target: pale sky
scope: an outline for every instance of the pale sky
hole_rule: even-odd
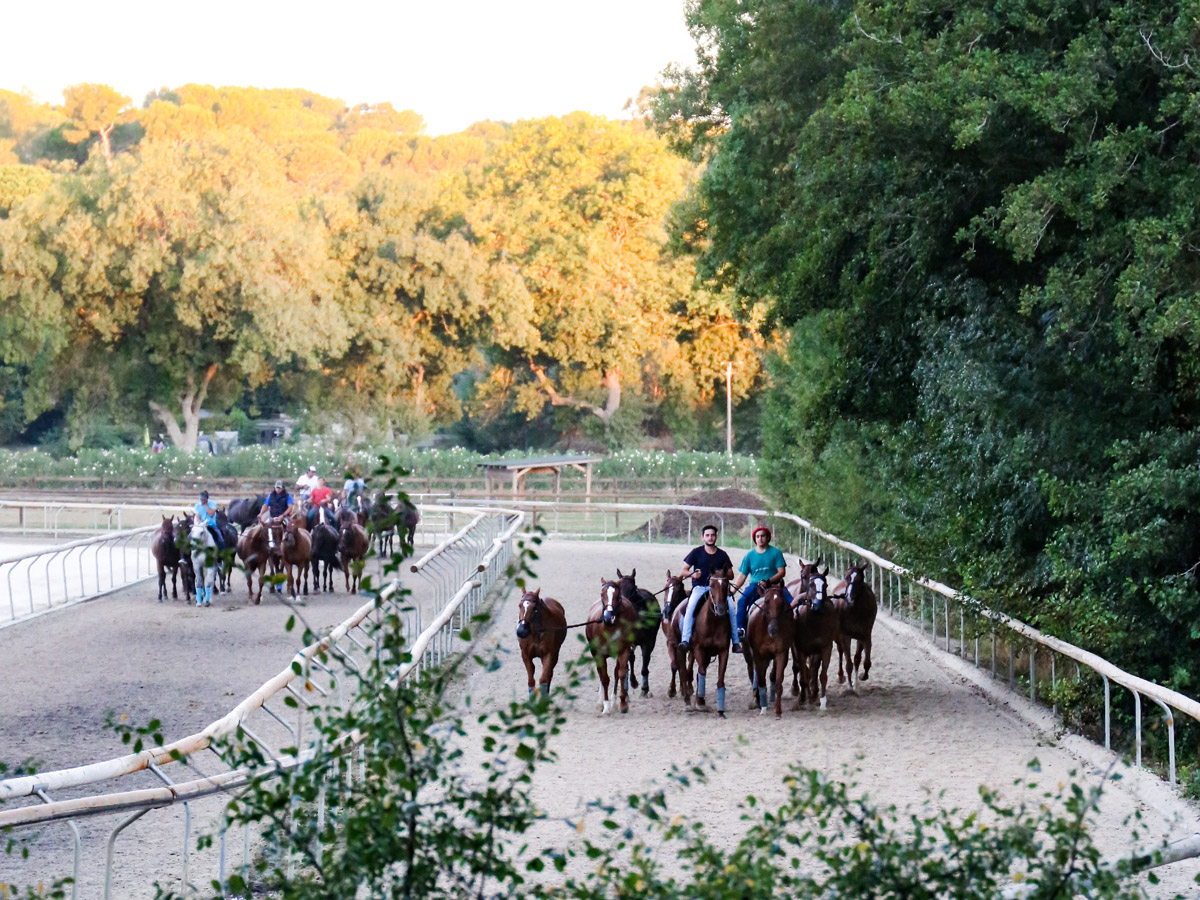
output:
[[[430,134],[454,132],[481,118],[506,121],[582,110],[619,118],[624,104],[672,62],[690,64],[695,54],[683,22],[683,0],[423,0],[346,0],[342,2],[215,0],[200,4],[129,1],[64,0],[54,3],[20,3],[5,10],[0,41],[0,89],[29,90],[42,102],[62,103],[62,88],[77,82],[103,82],[130,96],[137,107],[150,90],[190,83],[307,89],[351,103],[391,101],[397,109],[412,109],[424,116]]]

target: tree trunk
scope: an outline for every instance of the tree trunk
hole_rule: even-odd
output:
[[[198,388],[192,375],[187,376],[187,389],[178,396],[179,409],[183,420],[182,429],[176,418],[174,411],[155,401],[150,401],[149,406],[154,415],[162,422],[171,441],[175,446],[187,453],[194,453],[198,442],[200,414],[211,381],[217,370],[215,362],[207,367]]]
[[[599,407],[592,403],[569,396],[559,394],[542,367],[530,362],[530,368],[549,398],[552,406],[569,406],[590,411],[598,417],[607,427],[620,407],[621,397],[621,387],[619,370],[615,367],[605,371],[602,381],[608,391],[604,407]]]

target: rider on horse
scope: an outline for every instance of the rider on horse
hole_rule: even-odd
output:
[[[267,500],[264,504],[260,513],[260,521],[266,524],[294,513],[295,507],[292,495],[286,492],[283,480],[277,480],[273,491],[268,495]],[[269,546],[274,547],[274,535],[268,528],[268,538]]]
[[[348,506],[362,508],[362,500],[365,495],[366,487],[366,482],[358,473],[348,473],[343,490],[343,495],[344,503]]]
[[[335,494],[328,486],[324,477],[318,477],[318,485],[310,494],[310,506],[307,516],[308,528],[311,530],[317,518],[319,509],[323,506],[331,510],[330,502]],[[332,512],[327,515],[331,516]]]
[[[298,478],[295,484],[299,491],[302,500],[307,500],[315,489],[319,486],[320,480],[317,474],[317,469],[315,465],[310,465],[306,473]]]
[[[762,526],[754,529],[752,536],[755,546],[743,559],[739,567],[737,579],[732,586],[736,591],[743,583],[750,579],[737,603],[736,620],[732,622],[734,626],[734,652],[741,652],[740,644],[745,635],[750,606],[759,598],[759,586],[783,584],[786,570],[786,565],[783,554],[778,548],[770,546],[772,535],[770,528]],[[794,601],[784,586],[784,596],[789,605]],[[730,616],[735,615],[731,604]]]
[[[199,501],[194,508],[194,512],[198,520],[204,523],[214,538],[218,551],[223,551],[225,547],[223,537],[217,523],[217,510],[215,504],[210,503],[209,496],[207,490],[201,490],[199,497]]]
[[[693,549],[684,560],[685,565],[679,576],[692,578],[693,586],[681,628],[681,641],[678,647],[683,650],[689,649],[695,621],[695,614],[701,600],[709,591],[709,581],[712,576],[733,577],[733,564],[727,553],[716,546],[717,530],[716,525],[708,524],[702,530],[703,544]]]

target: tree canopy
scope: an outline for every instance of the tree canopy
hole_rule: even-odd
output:
[[[714,283],[734,285],[747,303],[771,297],[770,315],[789,329],[790,344],[777,360],[763,433],[771,475],[784,500],[857,539],[888,544],[929,571],[1132,665],[1140,674],[1195,693],[1200,675],[1176,662],[1200,651],[1196,567],[1200,559],[1196,330],[1198,326],[1196,157],[1194,3],[1123,0],[1078,4],[1049,0],[900,4],[766,0],[737,5],[696,0],[687,16],[701,52],[696,68],[676,71],[655,100],[655,117],[678,149],[708,161],[680,235],[700,254],[700,271]]]

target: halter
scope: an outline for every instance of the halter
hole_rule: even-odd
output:
[[[603,608],[601,617],[604,624],[610,626],[616,623],[617,617],[615,606],[619,596],[619,588],[617,584],[605,581],[602,587],[601,598]]]
[[[532,592],[526,592],[522,596],[519,606],[520,610],[517,627],[517,638],[524,638],[534,631],[544,631],[540,621],[542,608],[544,604],[539,594]],[[525,633],[521,633],[524,627]],[[534,628],[535,623],[538,627]]]

